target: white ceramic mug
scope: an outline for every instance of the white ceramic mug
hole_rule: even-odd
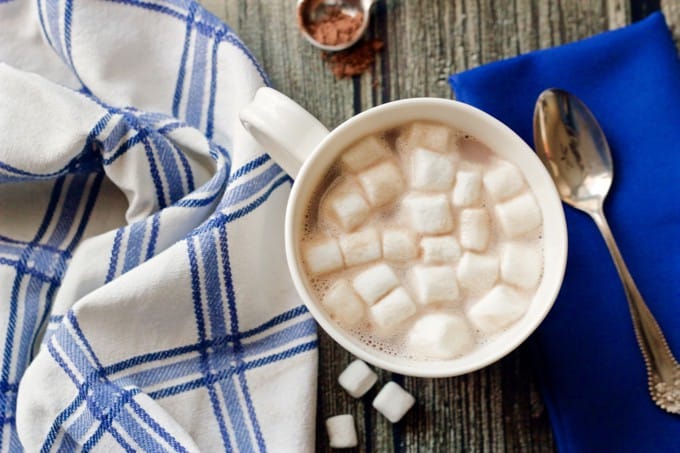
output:
[[[317,322],[334,340],[354,355],[378,367],[410,376],[433,377],[456,376],[476,370],[498,360],[516,348],[537,328],[551,308],[561,286],[566,263],[567,247],[566,223],[561,203],[553,182],[540,161],[529,146],[509,128],[491,116],[471,106],[456,101],[434,98],[415,98],[396,101],[374,107],[351,118],[330,132],[308,112],[286,96],[270,88],[260,88],[252,102],[241,111],[240,117],[244,126],[282,168],[295,179],[287,207],[285,225],[285,239],[288,268],[298,293]],[[332,320],[313,294],[303,267],[300,251],[300,237],[302,233],[306,207],[317,186],[340,153],[356,140],[369,134],[406,124],[416,120],[439,122],[475,137],[503,158],[515,164],[522,172],[536,198],[543,216],[544,270],[543,278],[525,315],[508,329],[490,341],[459,358],[448,360],[417,360],[387,354],[366,346]]]

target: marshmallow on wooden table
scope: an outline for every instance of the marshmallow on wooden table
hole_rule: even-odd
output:
[[[534,247],[521,243],[508,243],[502,248],[500,266],[501,278],[506,282],[524,289],[534,289],[537,285],[542,274],[543,262],[542,254]]]
[[[509,198],[520,192],[524,185],[524,179],[519,169],[513,165],[507,162],[502,162],[501,164],[485,173],[483,179],[484,187],[491,197],[498,202]]]
[[[471,252],[466,252],[461,259],[458,265],[457,272],[458,283],[466,290],[472,292],[479,292],[487,290],[493,287],[498,278],[499,268],[499,261],[497,257],[489,255],[483,255]]]
[[[331,417],[326,420],[326,427],[329,439],[329,445],[333,448],[351,448],[356,447],[358,443],[354,420],[353,416],[350,414],[344,414]]]
[[[479,204],[481,197],[482,179],[481,172],[477,171],[471,170],[469,171],[458,171],[456,175],[456,180],[454,188],[452,192],[452,202],[455,207],[462,207],[473,206]]]
[[[337,240],[333,238],[327,238],[325,239],[319,239],[305,244],[303,251],[303,258],[308,271],[315,276],[337,270],[343,267],[343,257]]]
[[[338,378],[339,385],[349,393],[353,398],[359,398],[365,394],[375,383],[377,380],[377,374],[369,368],[367,364],[361,360],[357,359],[348,365]]]
[[[381,256],[381,236],[375,228],[370,227],[356,232],[342,235],[339,238],[339,244],[344,258],[344,262],[347,267],[354,266],[378,260]]]
[[[410,184],[412,188],[429,191],[446,190],[452,186],[454,177],[454,169],[452,161],[444,154],[432,151],[422,148],[417,148],[412,152],[411,159],[411,165]]]
[[[380,207],[396,199],[404,190],[405,183],[400,169],[393,160],[389,159],[377,164],[365,170],[358,175],[359,181],[367,197],[370,204],[374,207]]]
[[[326,308],[333,318],[337,320],[344,325],[350,327],[357,325],[364,318],[364,309],[365,305],[353,289],[349,282],[345,280],[339,280],[331,287],[322,299],[322,305]]]
[[[459,222],[460,240],[461,244],[464,248],[476,251],[484,251],[487,247],[490,236],[490,217],[486,209],[482,208],[477,208],[473,209],[465,209],[461,212]]]
[[[409,230],[392,228],[383,230],[382,237],[382,242],[383,256],[386,260],[397,261],[407,261],[416,258],[418,253],[415,234]]]
[[[403,287],[398,287],[386,295],[370,308],[372,319],[374,323],[383,334],[391,333],[404,321],[416,313],[417,309],[414,303],[409,295]]]
[[[374,136],[369,136],[362,139],[357,142],[340,156],[341,167],[351,173],[355,173],[377,162],[390,156],[390,152],[381,140]]]
[[[410,350],[418,354],[437,359],[449,359],[464,354],[473,348],[475,344],[473,333],[465,319],[460,316],[449,313],[427,313],[415,322],[408,335],[408,345]]]
[[[449,130],[446,126],[423,122],[414,122],[405,132],[400,138],[407,150],[412,150],[418,147],[426,148],[432,151],[443,152],[448,151],[449,134]]]
[[[460,298],[460,293],[457,281],[455,268],[451,266],[426,266],[418,265],[411,268],[411,281],[418,303],[425,305],[435,303],[449,303],[458,301]]]
[[[539,207],[532,193],[528,192],[506,202],[496,205],[495,210],[498,222],[503,232],[510,237],[516,237],[534,230],[538,228],[542,222],[542,215]]]
[[[331,189],[324,199],[322,212],[334,223],[344,231],[349,231],[353,230],[360,225],[365,222],[370,212],[370,207],[367,201],[362,194],[360,188],[355,184],[347,182],[339,184]]]
[[[451,235],[441,236],[426,237],[422,238],[420,244],[423,256],[423,260],[426,264],[451,262],[460,259],[462,251],[459,244],[455,237]]]
[[[398,422],[415,403],[415,398],[400,386],[391,380],[383,387],[373,401],[373,407],[387,418],[390,422],[394,423]]]
[[[372,305],[376,302],[384,295],[399,285],[399,279],[391,268],[386,263],[381,263],[372,266],[354,277],[352,283],[355,290],[368,305]]]
[[[510,325],[523,316],[528,307],[530,300],[525,296],[505,285],[498,285],[470,308],[467,313],[469,321],[477,328],[487,334],[492,334],[497,332]]]
[[[405,208],[411,225],[414,230],[420,233],[429,234],[443,234],[451,231],[453,227],[453,220],[449,203],[446,195],[442,194],[433,195],[421,194],[411,194],[404,199],[403,203]]]

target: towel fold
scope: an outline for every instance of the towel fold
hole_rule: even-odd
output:
[[[451,76],[450,81],[457,99],[485,110],[510,126],[531,144],[533,104],[541,91],[553,87],[563,88],[581,97],[599,120],[611,146],[615,179],[604,208],[619,246],[638,287],[665,334],[671,348],[680,356],[680,203],[677,196],[680,181],[680,64],[674,43],[661,13],[656,13],[641,22],[574,43],[497,62]],[[531,341],[539,370],[543,394],[554,430],[557,445],[560,451],[674,451],[680,444],[680,417],[663,412],[650,400],[644,363],[634,335],[623,289],[603,240],[590,217],[565,205],[569,235],[569,258],[563,286],[554,307]]]
[[[287,272],[283,240],[283,219],[291,181],[241,127],[237,114],[267,77],[234,32],[192,0],[75,2],[68,0],[37,1],[0,1],[0,227],[0,446],[0,451],[312,451],[314,447],[316,380],[316,327],[297,297]]]

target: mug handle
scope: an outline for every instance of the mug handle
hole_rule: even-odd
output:
[[[240,111],[240,120],[244,127],[269,154],[275,162],[281,166],[291,177],[295,179],[303,163],[322,140],[329,134],[328,130],[313,116],[298,104],[283,94],[269,87],[262,87],[257,90],[253,100]]]

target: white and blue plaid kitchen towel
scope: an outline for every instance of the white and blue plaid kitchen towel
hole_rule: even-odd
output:
[[[239,125],[238,111],[268,79],[233,31],[192,0],[0,0],[0,175],[0,418],[2,451],[311,451],[314,447],[317,342],[315,324],[294,293],[285,265],[282,226],[291,181]]]

